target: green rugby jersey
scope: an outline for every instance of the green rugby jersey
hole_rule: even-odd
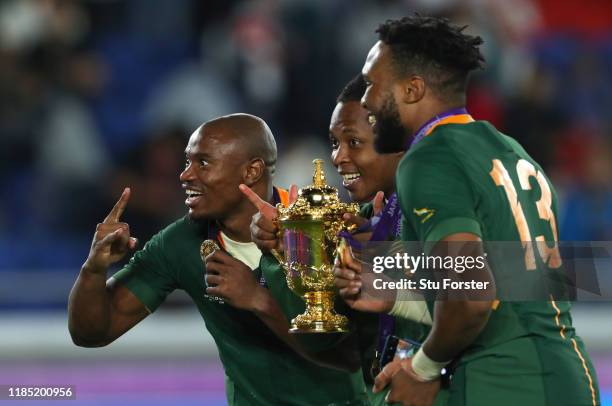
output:
[[[541,168],[515,140],[502,134],[487,122],[477,121],[466,124],[448,124],[439,126],[409,150],[400,163],[396,175],[396,184],[400,206],[404,217],[402,225],[402,240],[434,243],[453,233],[467,232],[479,235],[485,241],[555,241],[557,237],[557,196]],[[598,390],[595,372],[580,339],[572,326],[569,301],[498,302],[484,330],[463,354],[451,388],[451,404],[538,404],[599,404]],[[559,266],[560,259],[553,250],[541,254],[537,248],[520,254],[520,261],[512,261],[512,266],[489,259],[499,292],[510,277],[515,283],[528,275],[535,275]],[[483,386],[469,385],[478,381]],[[523,403],[535,399],[537,403]],[[461,385],[461,395],[456,395]]]
[[[229,405],[362,405],[365,398],[365,389],[360,373],[351,374],[317,366],[301,357],[275,336],[273,332],[251,312],[237,309],[225,304],[205,299],[204,265],[199,253],[200,245],[207,238],[209,224],[196,223],[184,217],[166,228],[151,239],[144,248],[136,253],[125,267],[112,276],[124,285],[153,313],[174,289],[182,289],[188,293],[196,305],[208,330],[216,342],[226,376],[226,391]],[[254,271],[258,280],[262,273],[259,268]]]

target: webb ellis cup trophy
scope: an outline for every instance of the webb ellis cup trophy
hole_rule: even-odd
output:
[[[299,189],[297,200],[288,207],[277,204],[279,232],[284,245],[284,256],[275,255],[285,271],[288,287],[297,295],[303,297],[306,303],[306,311],[292,319],[290,333],[332,333],[348,331],[348,318],[334,312],[335,289],[334,284],[333,265],[338,249],[345,244],[344,239],[338,236],[339,231],[347,230],[342,218],[344,213],[358,214],[358,205],[339,202],[337,189],[326,184],[321,159],[314,159],[314,167],[313,184]]]

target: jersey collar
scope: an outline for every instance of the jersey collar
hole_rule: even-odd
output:
[[[437,115],[428,120],[428,121],[419,128],[409,146],[413,146],[426,136],[428,136],[437,126],[447,124],[465,124],[475,121],[467,111],[465,107],[448,110]]]

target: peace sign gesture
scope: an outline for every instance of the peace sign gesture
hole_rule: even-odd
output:
[[[133,250],[137,244],[137,239],[130,236],[129,224],[119,221],[124,211],[131,193],[131,189],[126,187],[118,200],[112,209],[102,222],[97,225],[89,255],[85,264],[91,270],[95,272],[106,272],[107,268],[114,263],[122,259],[128,251]]]

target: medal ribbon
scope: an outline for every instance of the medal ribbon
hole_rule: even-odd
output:
[[[407,149],[415,145],[425,137],[429,135],[437,126],[447,124],[466,124],[474,121],[474,120],[465,108],[456,108],[444,112],[433,117],[420,127]]]

